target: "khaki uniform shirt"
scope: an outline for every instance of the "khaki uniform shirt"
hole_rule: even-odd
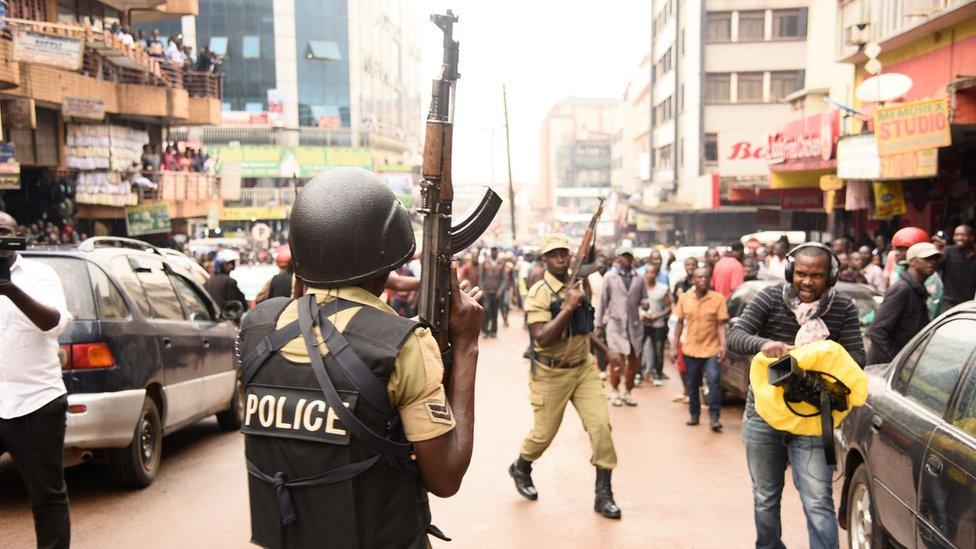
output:
[[[726,322],[729,318],[725,299],[723,295],[713,290],[709,290],[703,298],[699,298],[696,290],[692,289],[681,295],[674,310],[677,318],[684,321],[682,351],[687,356],[698,358],[704,358],[711,357],[717,354],[721,347],[718,331],[720,325]]]
[[[531,287],[528,292],[525,303],[528,324],[547,323],[554,319],[549,307],[555,300],[556,295],[565,299],[566,292],[563,284],[546,270],[542,279]],[[588,333],[583,335],[574,335],[560,339],[548,347],[542,347],[537,345],[535,349],[537,354],[569,363],[575,363],[587,358],[590,350],[590,342]]]
[[[428,328],[418,328],[409,336],[398,354],[387,387],[390,405],[399,411],[407,441],[416,442],[430,440],[454,429],[455,421],[448,405],[442,379],[444,370],[438,345]],[[337,296],[348,301],[379,309],[392,315],[397,313],[374,295],[359,287],[348,286],[331,290],[308,289],[306,293],[313,293],[320,305],[331,301]],[[293,362],[310,363],[304,339],[300,336],[287,343],[280,351],[283,357]],[[350,307],[329,318],[341,333],[360,307]],[[297,302],[293,300],[280,315],[277,325],[279,329],[298,319]],[[329,353],[326,345],[322,342],[319,347],[323,357]],[[316,327],[316,334],[321,342],[321,331]]]

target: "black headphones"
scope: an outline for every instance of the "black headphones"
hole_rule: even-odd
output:
[[[827,286],[832,287],[836,284],[839,273],[840,263],[838,256],[827,246],[818,242],[807,242],[796,246],[787,253],[787,263],[785,267],[785,277],[787,282],[792,284],[794,271],[794,256],[799,250],[807,248],[816,248],[824,251],[830,256],[832,265],[827,278]]]

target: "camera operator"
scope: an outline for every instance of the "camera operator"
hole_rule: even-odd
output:
[[[70,542],[70,526],[67,493],[63,471],[63,453],[67,405],[66,389],[62,379],[57,338],[70,319],[61,282],[54,270],[44,264],[21,257],[14,251],[0,251],[0,327],[0,455],[8,451],[27,485],[33,513],[38,547],[67,548]],[[13,218],[0,211],[0,238],[17,237],[17,225]]]
[[[761,290],[746,308],[728,334],[729,351],[751,356],[758,352],[772,358],[784,357],[793,347],[828,338],[839,343],[856,362],[863,367],[865,357],[857,310],[852,300],[832,289],[839,270],[838,260],[827,247],[816,243],[806,243],[795,248],[788,255],[786,282],[772,285]],[[787,462],[793,463],[793,482],[798,488],[807,520],[810,548],[838,548],[838,528],[832,494],[832,467],[827,464],[821,438],[817,436],[799,436],[773,428],[756,413],[753,391],[750,387],[743,419],[743,438],[753,485],[754,515],[757,533],[756,548],[784,548],[781,538],[780,504]]]

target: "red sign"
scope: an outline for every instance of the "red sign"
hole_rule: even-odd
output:
[[[832,110],[790,122],[783,128],[769,135],[768,157],[771,171],[801,171],[836,168],[835,146],[839,133],[840,122],[839,111]]]

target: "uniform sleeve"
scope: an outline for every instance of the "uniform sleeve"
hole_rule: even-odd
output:
[[[411,442],[418,442],[432,439],[451,431],[456,424],[448,402],[442,381],[444,369],[437,343],[429,329],[420,327],[411,335],[400,351],[388,384],[388,392],[391,405],[399,411],[406,438]]]
[[[538,281],[528,292],[525,304],[525,309],[528,324],[545,323],[549,322],[553,319],[550,307],[550,297],[549,292],[543,289],[544,285],[542,281]]]

